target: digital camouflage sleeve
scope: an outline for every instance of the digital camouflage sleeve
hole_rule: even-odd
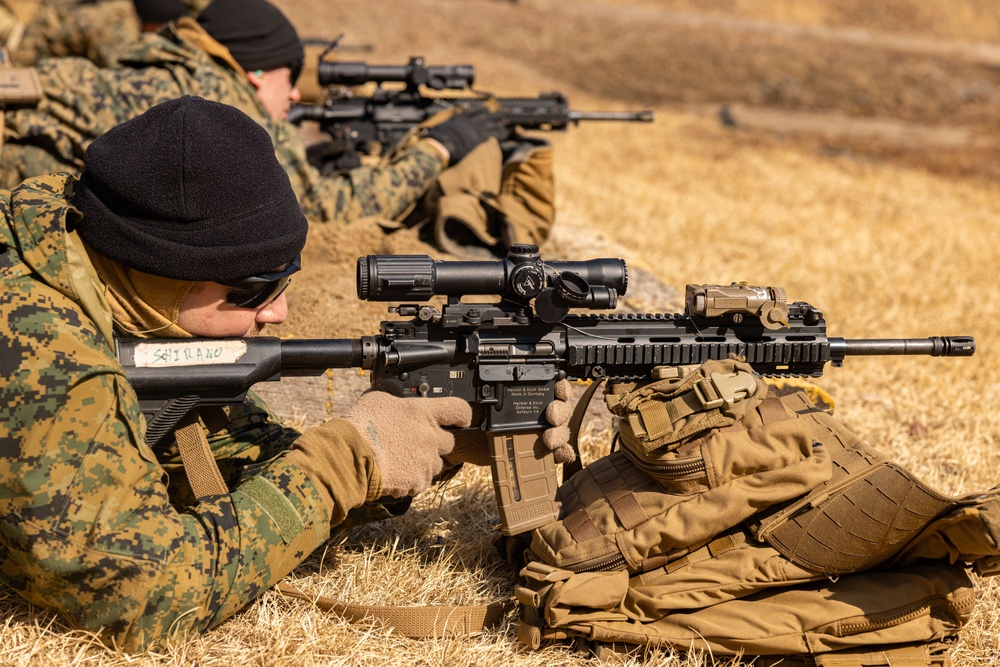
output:
[[[144,34],[128,54],[121,55],[119,67],[101,68],[82,58],[44,59],[37,66],[45,96],[37,108],[8,111],[0,167],[0,186],[10,189],[27,178],[59,171],[81,172],[85,148],[102,133],[161,102],[189,94],[230,105],[242,110],[267,130],[275,146],[276,155],[287,173],[306,216],[315,221],[351,222],[365,217],[398,218],[429,188],[446,166],[442,155],[423,141],[385,166],[365,166],[324,178],[307,160],[298,129],[289,123],[272,121],[242,70],[224,47],[210,37],[193,19],[185,18],[155,34]]]
[[[186,506],[174,451],[152,452],[143,441],[145,426],[136,398],[106,338],[110,314],[101,311],[96,279],[81,243],[66,226],[79,213],[67,204],[76,180],[66,174],[32,179],[11,192],[0,191],[0,416],[0,580],[33,604],[59,611],[76,627],[99,633],[104,641],[133,651],[162,645],[168,637],[183,639],[209,629],[228,618],[285,575],[329,536],[331,511],[341,515],[378,493],[366,478],[364,456],[347,440],[329,444],[345,471],[340,488],[324,490],[333,497],[333,511],[312,480],[284,454],[299,433],[276,424],[253,400],[231,413],[231,425],[211,438],[215,455],[231,459],[223,467],[233,492]],[[178,474],[169,480],[159,456]]]
[[[33,65],[39,58],[77,56],[86,58],[103,67],[112,66],[117,63],[119,54],[138,38],[141,26],[132,0],[6,0],[0,0],[0,40],[7,48],[12,62],[18,65]]]

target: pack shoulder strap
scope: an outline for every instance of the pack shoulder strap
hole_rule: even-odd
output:
[[[310,596],[291,584],[280,583],[275,587],[282,594],[309,602],[321,609],[334,613],[351,622],[373,621],[380,622],[408,638],[421,638],[451,636],[468,636],[499,626],[510,612],[516,608],[516,603],[512,600],[492,603],[487,605],[457,606],[421,606],[413,607],[346,604],[325,596]]]

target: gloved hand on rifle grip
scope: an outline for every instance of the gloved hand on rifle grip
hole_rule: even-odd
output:
[[[452,451],[455,445],[455,432],[444,427],[466,428],[471,425],[472,409],[466,401],[456,397],[433,398],[401,398],[383,391],[373,389],[364,392],[344,416],[369,443],[382,478],[382,493],[395,497],[414,495],[428,488],[435,476],[441,473],[444,465],[444,456]]]
[[[557,382],[554,387],[555,393],[555,399],[546,408],[545,414],[546,420],[553,426],[543,431],[543,442],[554,454],[556,463],[567,463],[576,460],[576,453],[570,441],[570,430],[568,425],[574,411],[574,405],[570,400],[572,396],[572,386],[569,380],[564,379]]]
[[[480,144],[491,137],[503,137],[503,129],[499,122],[486,108],[479,107],[464,111],[444,122],[431,128],[427,132],[426,137],[438,141],[449,153],[449,165],[455,165]]]
[[[545,417],[551,426],[542,432],[542,443],[551,450],[557,463],[567,463],[576,459],[575,451],[570,441],[570,430],[568,424],[574,409],[573,403],[569,400],[572,396],[572,386],[569,380],[560,380],[554,384],[555,399],[545,408]],[[447,462],[455,464],[465,462],[475,465],[486,466],[490,465],[490,434],[479,428],[473,427],[456,432],[454,450],[445,456]],[[476,414],[472,423],[477,424],[482,421],[482,414]]]

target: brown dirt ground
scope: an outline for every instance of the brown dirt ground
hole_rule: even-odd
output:
[[[672,0],[630,3],[611,0],[576,3],[530,0],[513,3],[452,0],[370,4],[351,0],[335,3],[282,3],[299,25],[328,25],[346,33],[345,43],[373,45],[372,52],[360,56],[372,62],[403,62],[411,55],[424,55],[430,63],[474,62],[480,84],[502,94],[525,93],[518,81],[555,82],[574,99],[594,96],[628,108],[742,105],[747,111],[736,119],[742,128],[772,134],[773,123],[757,124],[753,110],[765,110],[772,119],[787,111],[779,134],[801,144],[804,150],[847,151],[871,158],[921,166],[943,173],[994,177],[998,168],[992,158],[998,138],[997,106],[1000,102],[1000,53],[997,18],[988,3],[965,0],[944,13],[901,0],[875,4],[843,0],[824,3],[758,3],[723,0],[701,3]],[[891,129],[858,139],[852,126],[862,119],[894,119],[925,137],[932,151]],[[807,115],[818,113],[824,131],[817,132]],[[963,139],[954,140],[954,130],[962,129]]]

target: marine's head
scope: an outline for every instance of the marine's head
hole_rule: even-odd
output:
[[[192,9],[185,0],[133,0],[134,7],[142,24],[142,29],[145,33],[154,31],[164,24],[190,14]]]
[[[287,175],[276,158],[270,137],[260,125],[233,107],[189,95],[160,104],[102,135],[86,149],[86,166],[71,200],[83,216],[73,224],[90,249],[122,330],[163,335],[233,336],[254,334],[262,324],[281,322],[287,313],[283,290],[298,267],[308,228]]]
[[[199,15],[197,20],[210,36],[227,48],[237,62],[247,73],[248,80],[255,87],[264,106],[276,121],[286,118],[290,104],[301,99],[296,85],[304,60],[303,46],[295,28],[279,9],[264,0],[213,0]]]

